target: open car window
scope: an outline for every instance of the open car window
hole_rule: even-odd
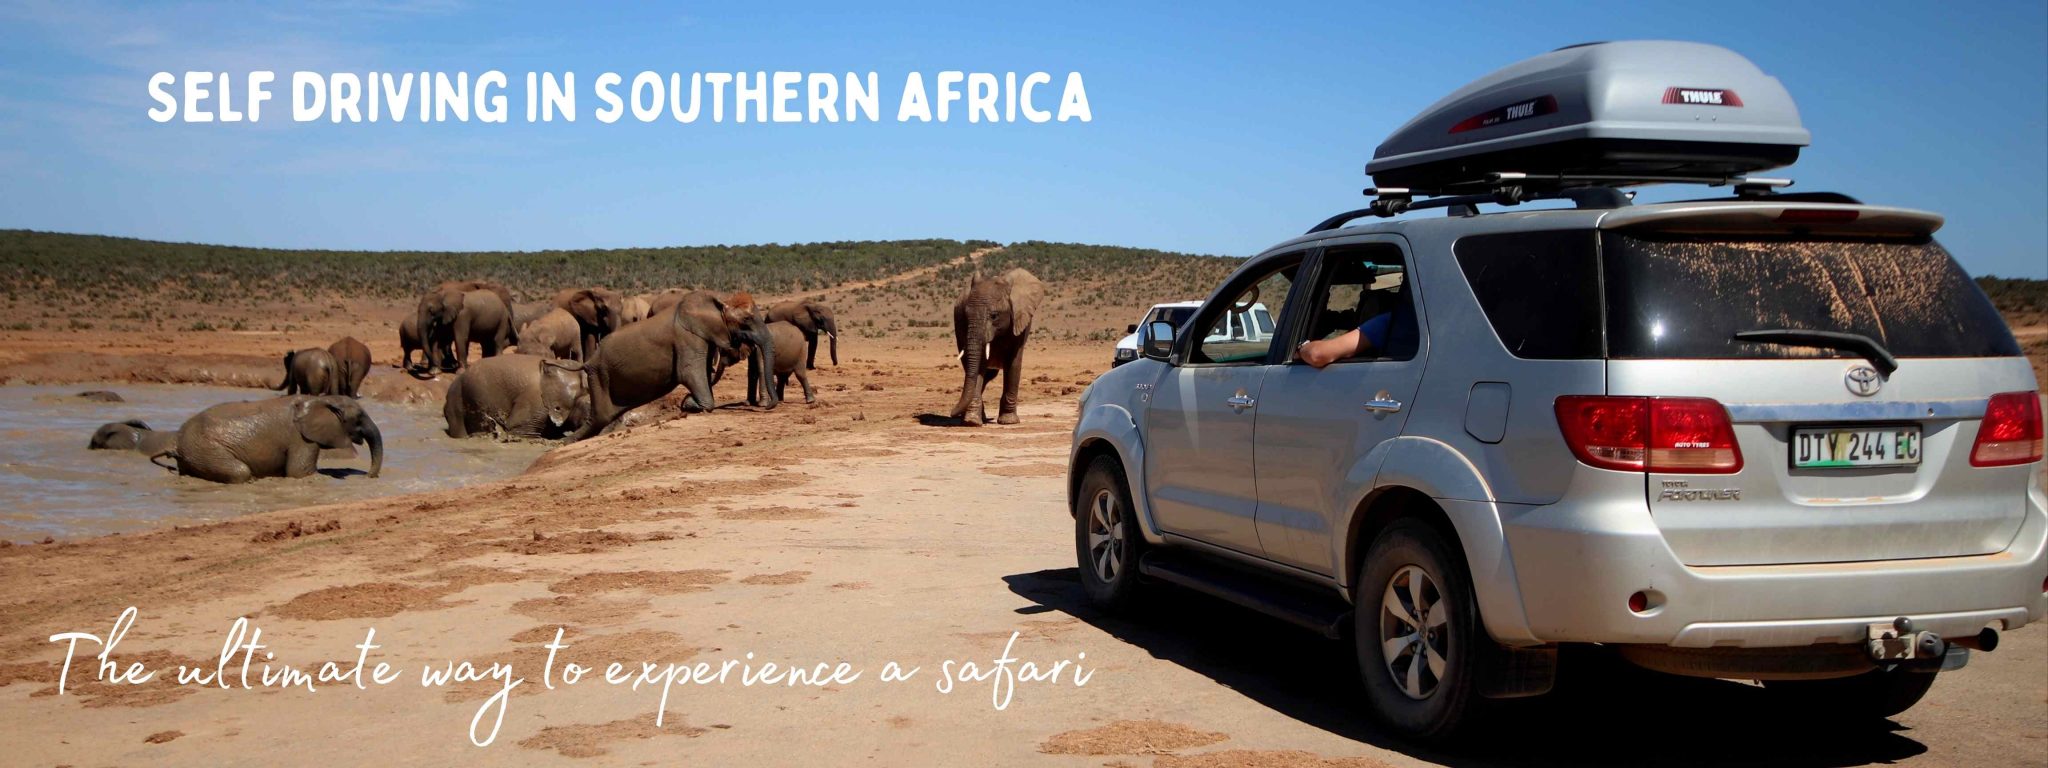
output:
[[[1353,360],[1387,359],[1412,360],[1418,346],[1414,311],[1407,284],[1407,272],[1401,248],[1390,244],[1334,247],[1323,256],[1324,279],[1319,294],[1311,303],[1313,315],[1304,338],[1314,340],[1335,338],[1383,317],[1374,326],[1379,345]]]
[[[1282,312],[1301,263],[1301,255],[1290,255],[1276,260],[1272,268],[1257,275],[1233,282],[1216,300],[1202,308],[1194,323],[1182,328],[1191,334],[1199,328],[1202,335],[1194,341],[1188,362],[1195,364],[1227,364],[1264,363],[1276,340],[1273,318]]]

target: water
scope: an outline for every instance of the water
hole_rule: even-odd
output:
[[[516,475],[549,447],[538,443],[497,443],[488,439],[448,439],[438,405],[361,401],[384,435],[386,455],[381,477],[372,479],[362,474],[265,479],[242,485],[224,485],[173,475],[134,451],[87,450],[88,438],[103,423],[139,418],[157,429],[175,430],[186,418],[214,404],[275,396],[257,389],[174,385],[69,385],[61,386],[0,386],[0,540],[37,541],[49,535],[68,538],[218,520],[254,512],[463,486]],[[321,469],[369,469],[368,449],[357,445],[355,459],[321,458]],[[126,403],[88,402],[69,396],[91,389],[110,389],[124,396]]]

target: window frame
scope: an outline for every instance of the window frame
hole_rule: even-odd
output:
[[[1314,259],[1319,248],[1308,246],[1269,257],[1254,257],[1263,268],[1252,270],[1248,265],[1220,286],[1179,329],[1172,361],[1176,367],[1231,367],[1272,365],[1276,353],[1284,353],[1287,358],[1292,358],[1292,348],[1279,344],[1287,339],[1286,308],[1293,306],[1305,282],[1303,275],[1313,277]],[[1264,357],[1224,362],[1193,362],[1192,354],[1198,341],[1192,329],[1205,329],[1213,325],[1219,313],[1227,310],[1227,304],[1246,288],[1290,267],[1295,267],[1295,276],[1291,281],[1283,303],[1283,318],[1276,321],[1276,331]]]

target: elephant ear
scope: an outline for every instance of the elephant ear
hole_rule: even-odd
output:
[[[1005,276],[1006,280],[1010,285],[1011,327],[1013,334],[1024,334],[1032,329],[1034,320],[1040,309],[1045,293],[1043,283],[1028,272],[1018,268]]]
[[[343,423],[340,411],[337,407],[319,398],[304,398],[293,404],[293,420],[301,437],[309,442],[331,449],[345,448],[350,445],[349,431]]]
[[[590,290],[582,289],[556,296],[555,305],[567,312],[575,318],[583,325],[598,325],[599,319],[597,301]]]
[[[585,369],[583,363],[579,361],[563,359],[546,359],[541,362],[545,366],[551,367],[573,372],[580,372]]]

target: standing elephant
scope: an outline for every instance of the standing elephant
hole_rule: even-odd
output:
[[[481,344],[483,358],[495,356],[516,342],[508,293],[496,284],[477,281],[444,283],[422,296],[416,309],[417,321],[425,344],[430,368],[438,367],[444,371],[458,371],[467,361],[469,344],[473,339]]]
[[[340,363],[328,349],[309,348],[287,352],[283,357],[284,375],[279,384],[271,389],[281,390],[287,395],[327,395],[340,394],[342,375]]]
[[[638,295],[624,299],[623,324],[629,324],[644,319],[649,316],[651,309],[651,301],[644,295]]]
[[[129,450],[153,457],[176,446],[177,432],[153,430],[142,420],[129,420],[122,422],[108,423],[97,429],[90,440],[88,448],[92,450]]]
[[[777,401],[785,398],[786,385],[793,374],[801,385],[805,404],[815,403],[815,396],[808,375],[807,363],[802,355],[804,336],[799,325],[783,321],[766,323],[766,331],[772,340],[773,354],[772,372],[774,380],[772,394]],[[749,373],[749,390],[751,395],[759,373],[763,370],[750,364]]]
[[[566,289],[553,296],[553,306],[570,314],[578,324],[580,333],[580,359],[588,360],[599,342],[607,336],[625,326],[626,296],[615,291],[595,287],[576,289]]]
[[[402,358],[398,365],[401,369],[409,371],[414,369],[413,355],[415,351],[421,352],[421,366],[430,366],[430,360],[425,351],[425,344],[419,329],[417,313],[409,313],[401,321],[399,327],[399,335],[402,352]]]
[[[960,397],[951,415],[975,426],[987,421],[983,398],[985,388],[999,372],[1005,377],[997,423],[1016,424],[1023,351],[1044,296],[1044,284],[1029,272],[1017,267],[998,277],[976,277],[954,307],[954,328],[965,376]]]
[[[792,324],[784,323],[767,323],[765,313],[756,313],[754,322],[733,333],[733,350],[721,352],[715,363],[710,382],[715,386],[720,381],[728,368],[738,363],[743,356],[748,360],[747,385],[747,404],[762,405],[771,410],[779,405],[783,397],[783,388],[790,373],[797,372],[803,383],[807,403],[814,402],[806,373],[802,373],[802,337]],[[765,336],[769,340],[767,347],[770,351],[760,356],[755,354],[759,347],[756,340]]]
[[[830,359],[833,365],[838,365],[836,320],[830,308],[817,302],[806,300],[781,302],[769,307],[767,315],[770,322],[789,322],[800,331],[807,348],[805,363],[806,369],[815,369],[815,360],[818,347],[818,338],[821,333],[829,337]]]
[[[580,325],[575,317],[564,309],[552,308],[547,312],[519,329],[521,353],[547,357],[581,361],[585,359],[582,353]]]
[[[368,347],[362,342],[352,337],[345,337],[330,345],[328,351],[335,358],[338,367],[337,394],[353,397],[359,397],[361,384],[367,376],[372,363],[372,356]]]
[[[336,396],[295,396],[264,401],[227,403],[210,407],[188,420],[179,430],[174,448],[151,457],[173,457],[177,473],[223,483],[240,483],[263,477],[304,477],[316,472],[321,449],[344,449],[354,444],[367,444],[371,454],[370,478],[379,476],[384,456],[380,430],[355,399]]]
[[[548,359],[528,354],[509,354],[478,361],[449,384],[443,411],[448,436],[456,438],[493,434],[503,436],[550,439],[566,436],[581,428],[589,418],[590,402],[583,365],[577,361]]]
[[[724,353],[733,350],[735,335],[752,340],[750,327],[760,327],[751,296],[743,291],[724,301],[709,292],[693,292],[681,297],[666,313],[626,327],[605,338],[585,365],[591,402],[591,417],[574,436],[578,441],[601,433],[628,411],[663,397],[680,385],[689,392],[688,406],[708,413],[716,407],[710,379],[714,362]],[[772,340],[760,333],[761,353],[772,357]]]

